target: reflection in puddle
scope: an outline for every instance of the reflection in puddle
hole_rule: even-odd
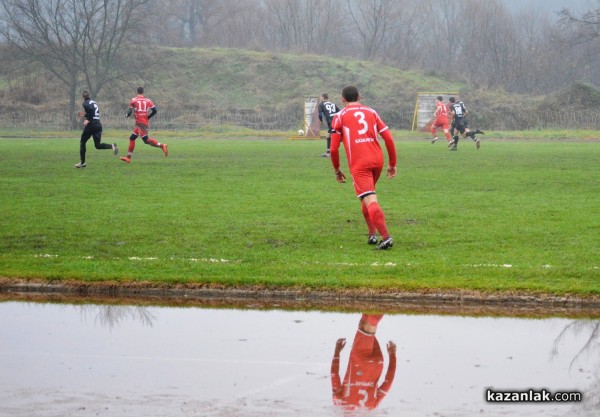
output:
[[[334,404],[338,405],[347,410],[362,409],[375,409],[391,389],[396,369],[396,344],[390,340],[387,345],[387,349],[389,356],[389,366],[383,382],[380,387],[378,384],[383,370],[384,360],[382,351],[376,336],[377,327],[384,315],[362,314],[358,326],[351,349],[346,373],[342,384],[339,376],[340,354],[346,343],[346,338],[341,338],[337,340],[331,366],[331,378]]]
[[[110,329],[115,327],[125,320],[132,320],[137,321],[142,325],[152,327],[152,322],[155,318],[148,308],[140,306],[110,305],[83,305],[81,308],[82,315],[92,314],[99,323]]]
[[[47,304],[0,301],[0,417],[95,416],[216,416],[267,417],[272,416],[319,417],[365,414],[372,416],[597,416],[600,405],[600,324],[599,320],[529,319],[390,314],[382,315],[301,311],[181,308],[126,306]],[[583,392],[583,402],[532,404],[486,403],[484,393],[489,387],[497,391],[539,389]]]

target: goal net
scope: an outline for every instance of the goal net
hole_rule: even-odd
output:
[[[434,118],[433,114],[436,107],[436,100],[438,96],[443,96],[443,103],[447,103],[450,96],[455,97],[457,102],[460,101],[459,96],[457,92],[418,92],[417,94],[415,107],[412,126],[412,131],[418,130],[419,131],[430,131]]]

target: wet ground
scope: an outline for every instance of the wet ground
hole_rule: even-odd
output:
[[[377,315],[370,311],[303,311],[249,302],[242,308],[190,305],[170,306],[145,303],[122,305],[96,302],[79,304],[5,299],[0,304],[0,417],[117,416],[311,416],[365,415],[384,416],[597,416],[600,405],[600,320],[579,315],[547,315],[534,318],[497,316],[383,312]],[[582,393],[582,401],[537,403],[510,403],[488,402],[487,389],[495,392],[540,390]],[[345,338],[345,347],[336,355],[336,343]],[[360,407],[361,413],[346,411],[353,406]]]

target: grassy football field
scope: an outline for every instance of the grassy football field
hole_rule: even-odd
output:
[[[442,290],[516,291],[555,294],[598,295],[600,291],[600,143],[591,141],[485,140],[478,151],[470,140],[461,140],[458,152],[448,152],[444,143],[430,144],[427,139],[397,141],[399,177],[379,180],[378,196],[396,245],[390,251],[377,251],[366,244],[366,227],[351,183],[337,184],[329,159],[321,158],[325,141],[291,141],[286,138],[226,139],[169,136],[169,156],[138,141],[132,164],[123,163],[109,151],[95,151],[92,140],[88,143],[87,168],[78,170],[72,167],[78,160],[78,133],[52,138],[0,138],[0,277],[186,283],[190,282],[231,286],[256,285],[268,287],[288,286],[317,289]],[[106,132],[104,142],[117,142],[123,155],[127,149],[126,134]],[[342,169],[347,173],[344,153]]]

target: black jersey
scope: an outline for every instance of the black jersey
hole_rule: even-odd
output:
[[[331,122],[334,114],[338,113],[339,109],[336,104],[329,101],[322,101],[319,106],[319,118],[322,122],[322,117],[324,116],[328,126],[331,126]]]
[[[463,102],[460,102],[456,103],[451,103],[450,106],[450,110],[454,115],[454,117],[459,119],[465,117],[467,112]]]
[[[94,100],[90,99],[85,99],[82,105],[85,111],[85,118],[90,122],[100,122],[100,113],[99,108],[97,104]]]

